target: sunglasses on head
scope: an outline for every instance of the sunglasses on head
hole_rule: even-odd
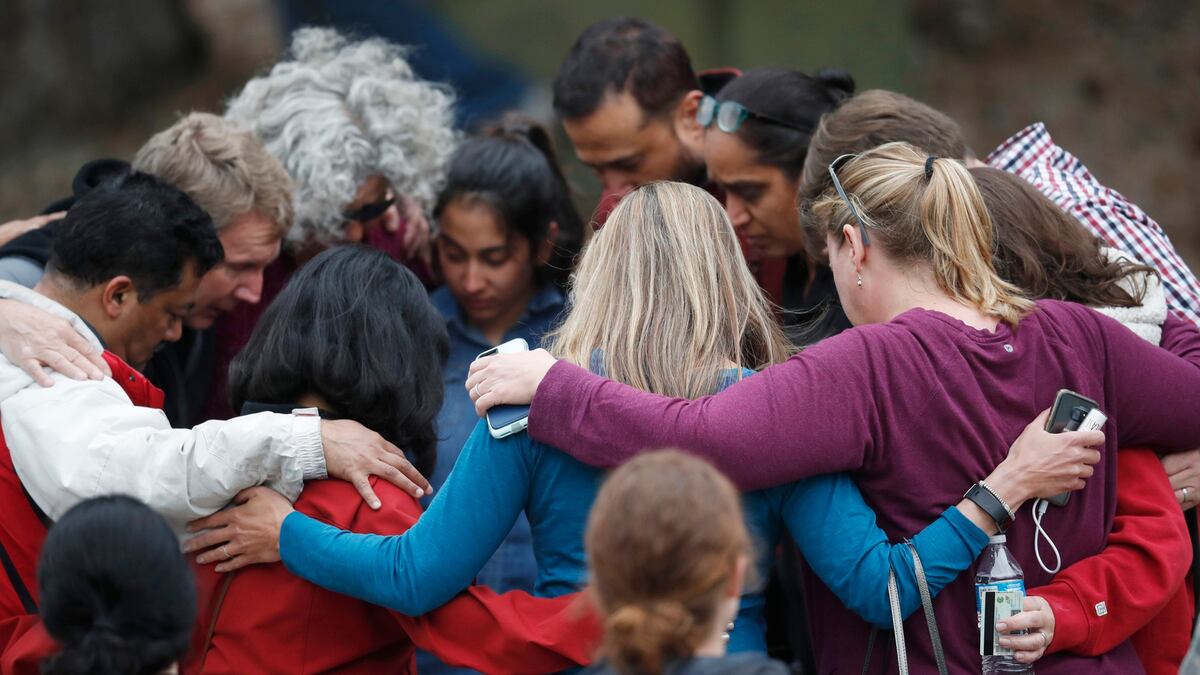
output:
[[[363,205],[357,209],[343,213],[343,218],[347,221],[353,221],[363,223],[371,221],[383,215],[389,208],[395,204],[395,197],[388,197],[379,201]]]
[[[774,117],[749,110],[743,105],[735,101],[719,101],[710,95],[704,95],[696,114],[696,121],[703,128],[707,128],[715,121],[719,129],[727,133],[734,133],[738,131],[744,121],[748,118],[753,118],[763,122],[800,131],[805,131],[796,125]]]
[[[870,245],[869,237],[865,225],[865,221],[861,216],[851,200],[847,195],[837,175],[837,170],[849,160],[857,156],[856,154],[845,154],[836,158],[829,166],[828,170],[834,186],[839,196],[847,206],[852,216],[857,222],[860,229],[862,240],[864,246]]]

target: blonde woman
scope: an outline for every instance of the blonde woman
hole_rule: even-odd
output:
[[[816,233],[825,240],[842,304],[855,327],[713,397],[690,401],[646,393],[604,379],[541,352],[480,362],[466,384],[481,393],[476,408],[534,400],[528,433],[597,466],[615,466],[649,447],[678,446],[710,458],[743,488],[759,488],[829,471],[851,471],[876,508],[883,528],[892,537],[906,536],[934,517],[1003,457],[1004,447],[1036,412],[1050,405],[1060,387],[1092,397],[1109,416],[1101,463],[1080,469],[1078,487],[1088,486],[1063,508],[1061,519],[1073,525],[1071,536],[1056,539],[1065,566],[1102,549],[1114,513],[1116,448],[1146,446],[1175,451],[1200,446],[1200,416],[1185,408],[1200,400],[1200,371],[1091,309],[1069,303],[1027,300],[992,270],[993,225],[971,176],[959,161],[928,157],[905,143],[890,143],[831,165],[843,191],[829,190],[814,204]],[[964,575],[951,583],[935,601],[950,671],[965,672],[979,668],[972,579]],[[814,628],[821,670],[858,671],[862,653],[836,647],[866,645],[869,626],[821,593],[811,607],[821,620]],[[1038,666],[1039,672],[1129,673],[1142,669],[1128,643],[1094,659],[1055,653]],[[1053,639],[1053,616],[1045,608],[1000,626],[1001,631],[1030,628],[1029,634],[1004,639],[1019,648],[1045,648]],[[1006,538],[1017,559],[1033,560],[1034,526],[1027,513],[1019,513]],[[1042,492],[991,479],[984,482],[1011,506]],[[932,670],[934,656],[923,640],[909,648],[915,670]],[[1051,577],[1033,564],[1025,566],[1027,584],[1044,585]],[[925,630],[916,616],[909,619],[909,635]]]
[[[548,339],[552,354],[648,392],[688,399],[719,391],[760,369],[783,361],[791,350],[768,304],[743,261],[734,231],[719,203],[701,189],[679,183],[655,183],[639,188],[623,199],[585,251],[574,278],[567,319]],[[282,559],[290,571],[319,585],[415,616],[436,608],[467,586],[495,551],[523,509],[530,522],[538,571],[535,595],[556,596],[578,590],[585,583],[584,526],[603,473],[523,434],[493,440],[482,421],[469,439],[448,479],[418,523],[401,536],[384,537],[346,533],[295,512],[283,499],[253,499],[235,530],[260,534],[240,535],[228,547],[249,563]],[[891,625],[886,591],[889,567],[898,569],[906,613],[920,604],[905,546],[890,546],[853,481],[843,473],[745,495],[747,521],[759,546],[754,579],[767,580],[773,552],[786,526],[817,573],[850,606],[878,625]],[[916,538],[934,593],[966,567],[986,544],[987,516],[951,508]],[[1059,456],[1048,448],[1020,445],[992,476],[998,485],[1010,476],[1054,474],[1056,491],[1074,484],[1076,472],[1053,467]],[[765,651],[762,584],[747,587],[730,635],[730,651]],[[625,432],[616,424],[605,433],[618,440]]]

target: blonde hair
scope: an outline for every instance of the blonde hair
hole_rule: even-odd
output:
[[[621,674],[658,675],[671,660],[692,656],[713,628],[722,602],[736,574],[738,558],[750,555],[750,540],[745,527],[739,493],[725,477],[704,461],[670,449],[641,455],[613,472],[598,492],[589,517],[586,539],[591,594],[604,618],[604,655]]]
[[[941,289],[955,299],[1013,326],[1034,307],[1016,286],[1000,278],[993,267],[995,240],[992,221],[975,181],[960,160],[939,158],[932,162],[928,179],[926,175],[927,156],[907,143],[891,142],[855,156],[838,169],[839,180],[869,229],[871,245],[883,247],[901,263],[929,265]],[[814,226],[828,233],[838,233],[846,223],[855,223],[849,208],[831,186],[813,203]]]
[[[718,202],[702,189],[681,183],[657,182],[639,187],[623,199],[585,249],[573,279],[568,305],[570,311],[561,326],[547,337],[547,349],[558,358],[602,371],[605,376],[649,392],[678,397],[695,398],[714,393],[722,370],[732,367],[756,370],[786,359],[792,350],[774,316],[772,308],[748,270],[728,217]]]
[[[191,113],[169,128],[153,136],[138,152],[133,161],[133,168],[161,178],[186,194],[210,215],[218,232],[238,217],[253,212],[271,221],[280,237],[286,236],[293,219],[293,193],[292,182],[282,164],[248,131],[218,116],[205,113]]]

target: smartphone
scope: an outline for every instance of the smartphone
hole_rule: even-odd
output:
[[[1058,392],[1045,427],[1046,432],[1053,433],[1079,430],[1086,423],[1089,428],[1101,428],[1106,419],[1096,402],[1073,391],[1063,389]],[[1056,506],[1064,506],[1069,502],[1070,492],[1053,496],[1048,501]]]
[[[528,423],[528,414],[530,409],[529,405],[499,405],[491,408],[486,415],[486,419],[490,434],[493,438],[501,439],[527,429]],[[503,354],[523,352],[529,351],[528,343],[524,339],[516,338],[478,354],[477,359],[496,354]]]

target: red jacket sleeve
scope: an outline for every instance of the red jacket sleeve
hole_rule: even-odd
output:
[[[588,602],[578,593],[556,598],[536,598],[518,590],[500,595],[483,586],[472,586],[441,607],[421,617],[411,617],[395,614],[397,620],[417,646],[434,654],[449,665],[465,667],[485,672],[501,672],[514,674],[555,672],[590,663],[602,637],[602,629]]]
[[[57,651],[57,646],[53,640],[45,631],[39,617],[35,615],[22,615],[0,621],[0,675],[40,675],[42,661]]]
[[[1158,615],[1180,589],[1191,563],[1191,546],[1185,521],[1157,455],[1150,450],[1126,450],[1118,452],[1118,481],[1115,519],[1105,548],[1099,553],[1076,563],[1059,574],[1050,584],[1029,590],[1029,594],[1041,596],[1049,602],[1055,614],[1055,636],[1047,652],[1069,651],[1090,656],[1107,652],[1128,639]],[[1181,650],[1188,649],[1186,639]]]
[[[589,664],[601,638],[601,629],[588,604],[576,594],[555,598],[536,598],[522,592],[512,592],[500,595],[484,586],[470,586],[444,605],[418,618],[393,612],[396,621],[414,643],[449,664],[487,672],[522,673],[547,673]],[[351,531],[384,534],[401,534],[412,526],[423,511],[417,502],[390,484],[373,478],[373,484],[381,499],[390,506],[376,511],[370,509],[354,494],[354,514],[349,518]],[[345,528],[332,513],[317,515]]]

